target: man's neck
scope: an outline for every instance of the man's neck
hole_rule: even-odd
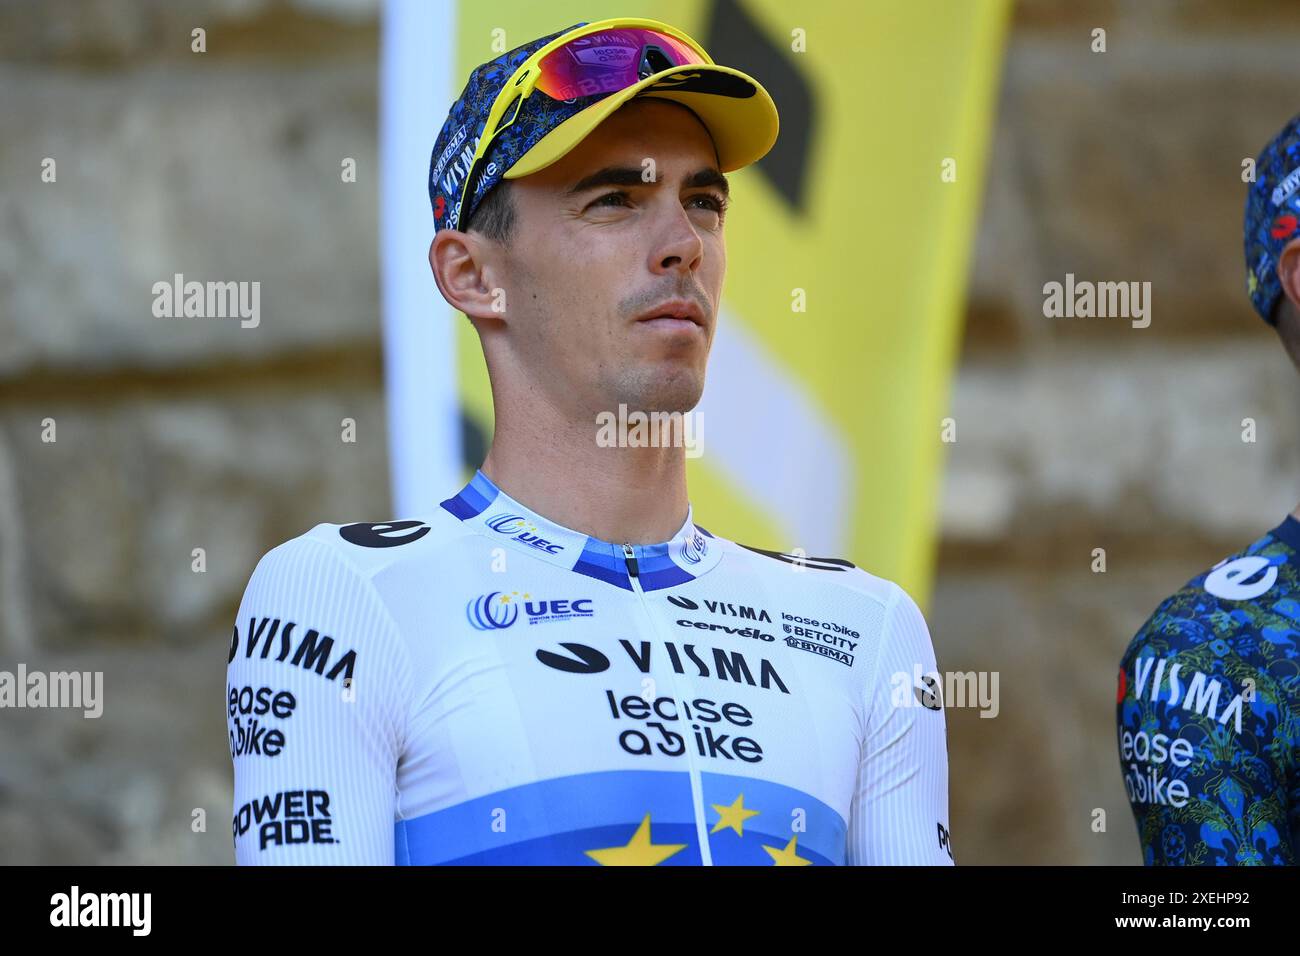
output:
[[[612,543],[651,544],[670,540],[686,521],[688,506],[684,447],[598,447],[596,417],[589,422],[561,421],[557,415],[538,414],[535,407],[523,427],[513,424],[521,421],[519,416],[499,414],[493,444],[480,469],[497,487],[524,506],[559,525]]]

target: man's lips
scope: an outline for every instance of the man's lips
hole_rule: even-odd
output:
[[[639,320],[637,324],[641,326],[673,333],[695,334],[703,330],[703,326],[689,319],[664,316],[660,316]]]
[[[702,330],[705,326],[703,312],[696,303],[685,300],[672,300],[658,305],[648,310],[636,319],[638,323],[668,330],[692,331],[696,326]]]

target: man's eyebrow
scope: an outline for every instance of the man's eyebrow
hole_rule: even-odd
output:
[[[638,167],[628,167],[610,166],[598,170],[583,178],[566,190],[565,195],[571,196],[603,186],[636,186],[651,185],[642,179],[642,169]],[[725,197],[729,196],[729,182],[719,170],[713,167],[706,167],[695,172],[688,176],[683,184],[685,188],[695,188],[707,186],[713,186],[719,189]]]
[[[707,167],[694,173],[688,177],[684,185],[688,188],[695,188],[709,186],[716,186],[725,197],[729,197],[729,182],[719,170],[713,167]]]

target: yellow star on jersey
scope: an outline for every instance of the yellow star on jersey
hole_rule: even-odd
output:
[[[812,865],[812,860],[802,858],[797,855],[796,836],[791,839],[782,850],[763,844],[763,849],[772,857],[775,866],[795,866]]]
[[[710,832],[715,833],[724,828],[730,827],[739,835],[743,837],[743,823],[748,818],[759,815],[759,811],[748,810],[743,805],[743,792],[736,799],[730,806],[712,804],[713,809],[719,813],[720,817]]]
[[[668,844],[656,845],[651,842],[650,827],[650,814],[647,813],[629,843],[623,846],[583,851],[603,866],[650,866],[657,865],[666,859],[686,848],[686,844]]]

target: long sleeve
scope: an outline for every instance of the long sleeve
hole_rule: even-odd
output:
[[[886,614],[867,714],[867,724],[856,788],[849,821],[847,862],[851,865],[953,865],[948,818],[948,775],[945,716],[940,688],[914,687],[915,677],[938,674],[931,638],[921,611],[906,592],[898,587]]]
[[[305,534],[268,552],[257,565],[243,596],[229,650],[226,707],[234,775],[233,838],[237,864],[393,864],[397,801],[396,770],[405,735],[409,665],[393,622],[374,588],[326,542]]]
[[[1289,701],[1288,676],[1295,672],[1292,661],[1279,653],[1275,673],[1264,650],[1282,630],[1264,629],[1259,636],[1214,630],[1214,623],[1247,617],[1236,609],[1213,616],[1203,607],[1188,616],[1180,600],[1170,599],[1152,615],[1130,644],[1121,664],[1116,710],[1120,765],[1146,865],[1294,865],[1297,861],[1294,826],[1287,815],[1297,796],[1292,748],[1296,725]]]

